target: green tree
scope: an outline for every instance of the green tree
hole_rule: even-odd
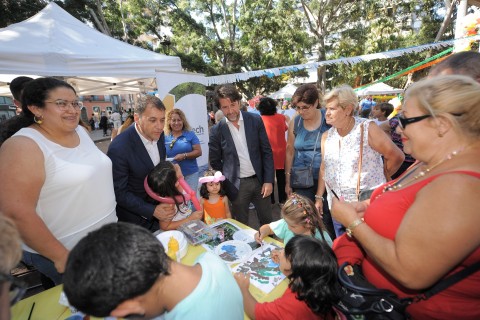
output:
[[[5,0],[0,2],[0,28],[4,28],[11,24],[20,22],[36,14],[47,5],[49,1],[43,0]]]

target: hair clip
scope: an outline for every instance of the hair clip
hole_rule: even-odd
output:
[[[212,176],[208,176],[199,178],[199,182],[200,184],[212,182],[220,182],[225,180],[225,176],[220,171],[216,171],[214,175]]]
[[[310,220],[311,219],[307,218],[305,220],[307,224],[310,224]]]

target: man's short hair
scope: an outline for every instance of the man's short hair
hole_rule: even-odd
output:
[[[214,101],[215,105],[219,110],[220,108],[220,103],[219,99],[229,99],[233,102],[242,100],[242,96],[241,95],[237,89],[233,84],[226,84],[216,87],[214,94]]]
[[[134,110],[135,114],[142,115],[143,113],[149,105],[162,111],[165,111],[166,109],[165,105],[163,103],[158,97],[150,95],[145,95],[140,98]]]
[[[70,304],[79,310],[87,314],[98,317],[108,317],[116,307],[123,302],[146,293],[154,284],[160,275],[168,275],[170,262],[160,242],[146,229],[133,224],[120,222],[106,225],[97,230],[90,233],[75,246],[69,255],[63,279],[65,292]]]
[[[445,72],[449,74],[454,74],[465,75],[473,78],[478,82],[480,82],[480,53],[472,51],[465,51],[456,53],[450,56],[433,67],[429,73],[429,77],[439,75]]]
[[[21,101],[21,94],[24,88],[27,83],[33,80],[33,78],[22,76],[18,77],[17,77],[10,82],[9,88],[15,100],[20,101]]]

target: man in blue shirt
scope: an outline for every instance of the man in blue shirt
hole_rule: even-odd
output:
[[[371,95],[369,95],[359,103],[359,114],[361,117],[368,118],[372,108],[376,105],[376,103],[373,99]]]

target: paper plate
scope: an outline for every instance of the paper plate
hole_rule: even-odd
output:
[[[170,237],[174,237],[179,243],[179,251],[178,255],[179,259],[181,259],[186,255],[188,248],[188,243],[183,233],[179,231],[175,230],[170,230],[172,231],[166,231],[158,234],[156,237],[162,244],[166,253],[168,250],[168,242],[169,244]]]
[[[236,232],[232,235],[233,240],[236,240],[244,242],[250,242],[255,240],[255,235],[257,232],[256,230],[252,229],[244,229]]]
[[[223,260],[227,263],[233,264],[241,262],[249,257],[252,253],[252,249],[246,242],[235,240],[229,240],[231,241],[226,241],[218,245],[215,249],[215,253]]]

